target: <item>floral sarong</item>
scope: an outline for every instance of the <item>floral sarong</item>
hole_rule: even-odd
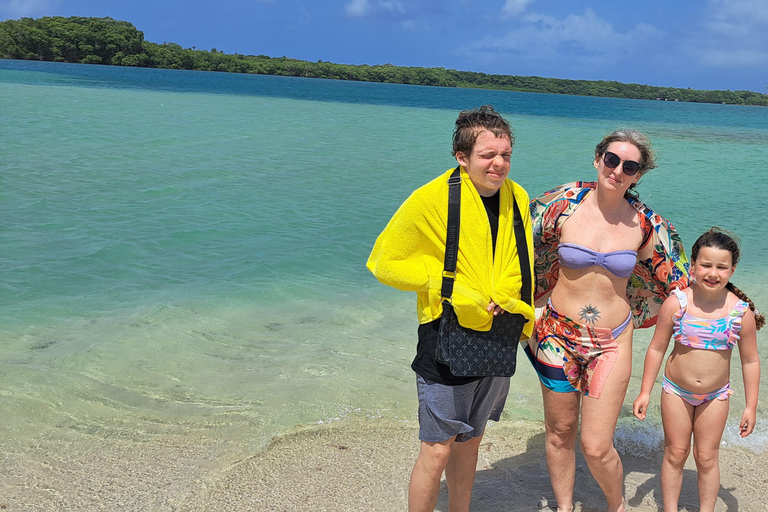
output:
[[[541,317],[537,320],[533,336],[527,342],[524,349],[544,385],[556,392],[567,392],[578,391],[593,398],[599,398],[606,380],[618,357],[618,347],[615,338],[627,323],[614,330],[583,325],[559,313],[548,302]]]

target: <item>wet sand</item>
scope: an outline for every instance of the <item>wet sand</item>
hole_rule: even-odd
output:
[[[418,451],[417,424],[375,419],[347,421],[312,427],[278,438],[257,454],[243,457],[236,446],[218,442],[190,444],[183,439],[135,441],[74,435],[68,440],[34,446],[4,448],[0,460],[0,509],[9,511],[110,510],[151,511],[405,511],[408,476]],[[543,430],[541,424],[504,422],[490,426],[481,448],[472,506],[474,512],[548,510],[547,505],[554,505],[543,455]],[[716,511],[762,512],[768,496],[768,456],[730,447],[721,453],[722,482]],[[622,454],[625,470],[625,491],[630,510],[648,512],[660,510],[661,497],[659,475],[661,453],[642,459]],[[581,457],[577,461],[576,511],[595,512],[605,509],[600,492]],[[697,511],[696,476],[692,459],[685,472],[680,507],[685,512]],[[445,485],[436,510],[448,512]]]

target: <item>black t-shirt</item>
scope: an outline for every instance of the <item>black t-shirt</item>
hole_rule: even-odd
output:
[[[497,240],[498,224],[500,205],[500,192],[498,191],[493,196],[487,197],[481,196],[489,221],[491,229],[493,254],[495,254],[495,249]]]
[[[447,385],[463,385],[480,379],[483,377],[457,377],[452,374],[448,366],[440,363],[436,360],[435,355],[437,344],[439,327],[441,319],[440,318],[418,326],[418,334],[417,354],[410,367],[420,376],[427,380]],[[494,254],[497,239],[499,211],[500,207],[500,194],[498,190],[495,195],[488,197],[481,197],[487,213],[491,229],[493,249]]]

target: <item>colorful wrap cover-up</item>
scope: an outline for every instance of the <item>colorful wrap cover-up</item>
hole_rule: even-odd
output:
[[[606,380],[618,357],[618,346],[611,329],[583,325],[557,312],[549,302],[535,325],[534,337],[525,348],[526,353],[534,366],[542,382],[549,388],[557,392],[579,391],[586,396],[599,398]]]
[[[644,328],[653,326],[662,303],[675,288],[684,288],[688,286],[689,263],[685,254],[682,241],[672,225],[641,202],[627,197],[628,202],[638,210],[643,229],[651,231],[652,256],[644,259],[639,259],[628,281],[627,294],[635,328]],[[562,223],[580,206],[588,192],[596,187],[596,182],[573,182],[553,189],[534,199],[530,202],[534,244],[534,263],[536,280],[534,296],[537,300],[555,287],[559,273],[558,247]]]
[[[617,347],[609,329],[587,328],[566,317],[558,314],[549,306],[537,323],[534,336],[528,340],[526,352],[545,386],[558,392],[580,391],[585,395],[599,398],[604,383],[616,359]],[[680,237],[669,222],[635,199],[627,198],[628,202],[638,210],[641,226],[645,234],[644,245],[651,244],[651,257],[639,259],[627,283],[627,293],[633,325],[637,328],[652,327],[655,323],[661,305],[673,289],[688,287],[689,266]],[[555,287],[559,274],[558,248],[562,224],[580,205],[589,192],[597,185],[593,182],[574,182],[554,189],[534,199],[531,205],[535,260],[535,300],[543,297]]]

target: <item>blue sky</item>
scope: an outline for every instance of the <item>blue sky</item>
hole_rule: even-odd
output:
[[[106,16],[131,22],[152,42],[175,42],[185,47],[214,48],[227,52],[353,64],[391,64],[407,66],[441,67],[498,74],[532,75],[574,79],[607,80],[687,88],[768,91],[768,0],[637,0],[633,2],[556,0],[121,0],[0,0],[0,19],[49,16]]]

